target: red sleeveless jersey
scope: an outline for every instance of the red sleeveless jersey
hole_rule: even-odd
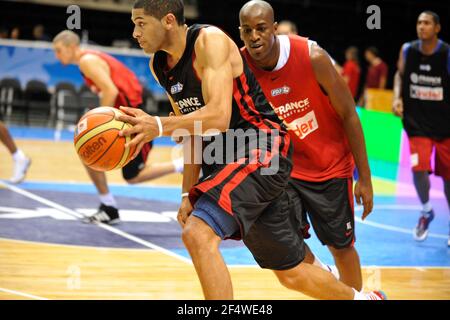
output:
[[[103,52],[92,50],[84,50],[82,55],[89,54],[93,54],[99,57],[107,63],[109,67],[111,79],[117,88],[119,93],[116,99],[114,107],[118,108],[120,106],[137,107],[142,104],[142,87],[135,74],[122,63],[115,58]],[[99,89],[92,80],[83,75],[85,82],[92,90],[93,87],[96,92],[100,91]]]
[[[243,47],[242,51],[265,94],[278,116],[288,126],[294,148],[293,160],[294,166],[291,176],[297,179],[315,182],[325,181],[334,178],[342,178],[351,177],[354,169],[354,163],[349,144],[341,119],[322,90],[317,81],[311,64],[307,38],[296,36],[289,36],[290,44],[290,52],[287,64],[278,70],[270,72],[258,68],[253,62],[247,50]]]

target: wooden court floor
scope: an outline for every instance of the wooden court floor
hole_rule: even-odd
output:
[[[26,242],[0,238],[0,299],[198,299],[202,299],[201,289],[192,265],[160,252],[152,250],[98,248]],[[363,268],[363,276],[366,289],[380,288],[385,291],[390,299],[450,299],[450,268],[384,268]],[[79,163],[70,142],[35,141],[19,140],[18,145],[34,159],[28,178],[32,181],[89,182],[88,177]],[[256,268],[232,267],[231,272],[236,299],[309,299],[305,295],[282,288],[271,271]],[[11,169],[11,160],[4,148],[0,146],[0,179],[8,179]],[[150,162],[161,162],[170,160],[170,152],[168,148],[159,147],[152,151]],[[181,179],[179,175],[171,175],[151,182],[152,184],[179,185]],[[123,182],[119,172],[114,172],[108,175],[109,181],[116,183]]]

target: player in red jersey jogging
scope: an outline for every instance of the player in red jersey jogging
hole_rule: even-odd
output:
[[[305,38],[294,35],[277,35],[273,9],[266,1],[250,1],[242,7],[240,14],[240,34],[245,46],[242,50],[244,56],[277,114],[288,126],[294,147],[292,179],[291,185],[302,201],[316,233],[322,244],[327,245],[335,260],[342,281],[358,290],[362,290],[362,280],[359,256],[354,246],[355,234],[352,181],[352,176],[355,160],[360,176],[355,186],[355,196],[358,203],[362,202],[364,207],[363,220],[373,209],[373,192],[363,133],[352,96],[346,84],[333,67],[328,54],[315,43]],[[314,261],[314,256],[308,256],[304,259],[309,262]]]
[[[63,65],[74,64],[78,66],[86,83],[94,93],[100,94],[101,106],[119,107],[124,106],[139,108],[142,103],[142,87],[134,73],[118,60],[108,54],[98,51],[80,48],[80,37],[72,31],[66,30],[59,33],[53,40],[53,45],[56,57]],[[167,174],[182,171],[182,165],[178,159],[171,162],[152,165],[146,165],[148,155],[152,147],[152,143],[148,143],[137,156],[122,169],[123,178],[129,183],[134,184],[153,179]],[[100,222],[110,224],[118,223],[120,219],[115,199],[109,190],[105,173],[97,171],[85,166],[88,173],[98,191],[101,204],[97,213],[85,220],[87,222]]]

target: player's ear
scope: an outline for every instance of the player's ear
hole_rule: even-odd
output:
[[[441,29],[441,25],[440,24],[436,24],[435,29],[436,34],[438,34],[439,33]]]
[[[162,18],[162,22],[165,28],[168,30],[172,29],[172,28],[178,24],[176,18],[172,13],[168,13],[167,15]]]
[[[275,34],[278,28],[278,24],[279,23],[275,22],[274,21],[273,28]]]
[[[240,38],[243,42],[244,41],[243,36],[242,27],[240,26],[238,27]]]

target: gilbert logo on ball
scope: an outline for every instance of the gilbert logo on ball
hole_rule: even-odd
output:
[[[124,114],[120,110],[109,107],[98,107],[87,112],[79,121],[76,127],[74,138],[74,142],[75,148],[82,162],[92,169],[99,171],[107,171],[121,168],[129,162],[135,150],[135,147],[129,148],[125,148],[125,144],[130,141],[130,137],[120,137],[118,132],[132,126],[115,118],[117,114]]]

